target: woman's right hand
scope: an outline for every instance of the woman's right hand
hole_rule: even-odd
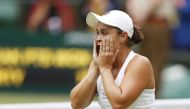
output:
[[[98,67],[98,59],[96,47],[96,39],[94,38],[93,51],[93,62],[96,67]]]

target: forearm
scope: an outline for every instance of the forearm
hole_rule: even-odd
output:
[[[96,87],[95,83],[90,82],[86,79],[85,79],[79,83],[71,92],[71,102],[73,109],[83,109],[83,108],[88,106],[92,100],[93,99]]]
[[[39,27],[40,23],[40,21],[41,23],[46,16],[47,16],[49,8],[50,8],[50,4],[45,2],[39,2],[36,7],[36,8],[32,14],[29,18],[27,25],[28,27],[27,28],[32,31],[36,29],[38,25]]]
[[[76,108],[78,109],[83,108],[89,105],[92,100],[95,94],[96,90],[96,82],[99,75],[98,68],[94,68],[94,67],[91,63],[87,76],[76,86],[75,87],[71,92],[71,95],[70,93],[72,107],[75,109]]]
[[[103,83],[105,92],[112,106],[113,107],[117,107],[118,105],[119,103],[120,105],[120,100],[123,101],[121,100],[122,96],[122,92],[119,86],[117,86],[113,77],[110,69],[103,69],[105,70],[101,70],[101,76]]]

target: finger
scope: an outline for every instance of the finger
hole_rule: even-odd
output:
[[[111,38],[109,38],[110,46],[110,52],[114,52],[113,41],[113,39]]]
[[[106,52],[109,52],[110,50],[110,43],[109,38],[110,37],[106,38]]]
[[[119,49],[118,48],[115,52],[115,56],[116,55],[119,53]]]
[[[96,37],[94,35],[93,40],[93,48],[95,48],[95,42],[96,44],[95,40],[96,42]]]
[[[117,49],[114,54],[113,60],[115,61],[116,57],[118,56],[119,50],[120,49]]]
[[[103,41],[100,45],[99,53],[102,54],[103,50]]]
[[[106,52],[106,39],[103,39],[103,52]]]
[[[95,56],[97,51],[96,50],[96,40],[94,40],[93,47],[93,53]]]

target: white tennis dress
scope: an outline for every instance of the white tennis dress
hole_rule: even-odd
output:
[[[154,106],[155,96],[155,89],[144,89],[142,93],[141,94],[131,106],[126,109],[154,109],[154,108],[153,104]],[[112,109],[111,105],[108,100],[106,95],[105,94],[104,88],[102,82],[101,77],[100,75],[97,81],[97,88],[98,98],[98,102],[102,108],[103,109]],[[128,63],[132,60],[135,55],[136,54],[132,51],[131,51],[125,61],[118,74],[117,78],[115,79],[115,83],[119,86],[124,76],[126,68],[127,68]]]

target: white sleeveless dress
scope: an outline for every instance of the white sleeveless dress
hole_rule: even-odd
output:
[[[155,89],[144,89],[140,96],[136,99],[134,103],[129,107],[126,109],[154,109],[154,105],[153,107],[155,100]],[[98,98],[98,102],[102,108],[103,109],[112,109],[111,105],[108,100],[106,95],[105,94],[104,88],[103,85],[101,78],[101,77],[100,75],[97,81],[97,90]],[[115,82],[118,86],[120,85],[125,73],[125,71],[129,62],[132,60],[135,55],[135,54],[132,50],[127,57],[117,76],[116,80],[115,78]]]

